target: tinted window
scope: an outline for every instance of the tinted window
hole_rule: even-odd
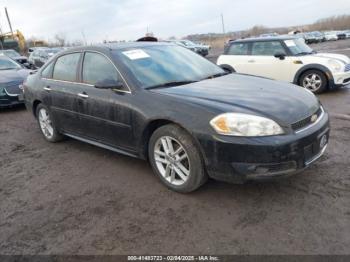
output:
[[[80,54],[81,53],[72,53],[74,54],[70,54],[59,57],[56,62],[54,67],[53,76],[54,79],[69,81],[76,81],[76,72],[79,60]]]
[[[247,55],[248,53],[248,43],[236,43],[231,45],[228,51],[228,55]]]
[[[285,53],[285,51],[282,45],[279,41],[270,41],[268,42],[257,42],[253,43],[252,48],[252,55],[263,56],[272,56],[276,54],[277,53]]]
[[[114,66],[107,58],[100,54],[95,53],[87,52],[84,57],[83,68],[83,82],[94,85],[97,83],[107,82],[114,81],[114,82],[118,81],[118,75],[116,70]]]
[[[52,74],[53,63],[51,63],[47,66],[46,66],[44,70],[43,70],[41,75],[43,76],[41,77],[47,78],[51,78]]]

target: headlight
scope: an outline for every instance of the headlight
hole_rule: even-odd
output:
[[[336,60],[332,59],[330,59],[329,61],[328,59],[328,64],[332,70],[332,71],[337,72],[341,71],[342,69],[343,64],[340,62]]]
[[[246,136],[250,137],[257,136],[266,136],[279,135],[284,133],[283,129],[274,121],[270,119],[258,116],[240,113],[224,113],[214,118],[210,121],[210,125],[214,128],[216,132],[222,135],[237,136]]]

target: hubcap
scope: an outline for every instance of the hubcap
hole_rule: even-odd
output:
[[[190,164],[187,152],[181,144],[175,139],[169,136],[163,136],[157,140],[154,149],[154,156],[157,168],[160,173],[170,184],[175,185],[181,185],[185,183],[188,179],[190,172]]]
[[[39,116],[38,114],[39,122],[40,126],[43,133],[47,138],[51,139],[53,135],[53,129],[51,120],[49,114],[47,110],[43,108],[42,107],[39,111]]]
[[[313,73],[306,76],[303,81],[303,87],[309,89],[311,91],[316,91],[320,88],[322,84],[322,80],[320,76],[317,74]]]

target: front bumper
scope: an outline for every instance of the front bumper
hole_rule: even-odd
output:
[[[243,183],[250,180],[261,180],[290,175],[300,172],[322,156],[326,149],[330,131],[328,114],[326,112],[323,117],[317,124],[302,132],[279,136],[247,138],[249,137],[233,137],[214,135],[215,136],[203,135],[197,137],[202,147],[204,153],[207,172],[211,178],[223,181],[237,183]]]
[[[6,96],[0,96],[0,108],[13,107],[11,106],[22,105],[24,104],[23,96],[22,95],[16,96],[10,96],[4,95]]]
[[[333,81],[335,86],[341,86],[345,85],[350,84],[350,71],[345,72],[333,73]]]

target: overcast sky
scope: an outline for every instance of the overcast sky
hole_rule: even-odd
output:
[[[213,32],[222,32],[220,13],[223,13],[225,22],[226,31],[235,31],[249,28],[257,24],[274,27],[312,23],[317,19],[340,14],[350,14],[350,0],[219,0],[116,0],[0,0],[0,24],[3,31],[9,31],[3,7],[7,6],[13,29],[20,29],[27,39],[32,36],[46,40],[53,38],[55,34],[64,34],[68,40],[83,40],[83,32],[88,42],[99,42],[105,39],[110,40],[132,40],[144,35],[148,27],[157,37],[166,38],[172,36],[182,37],[189,34]]]

